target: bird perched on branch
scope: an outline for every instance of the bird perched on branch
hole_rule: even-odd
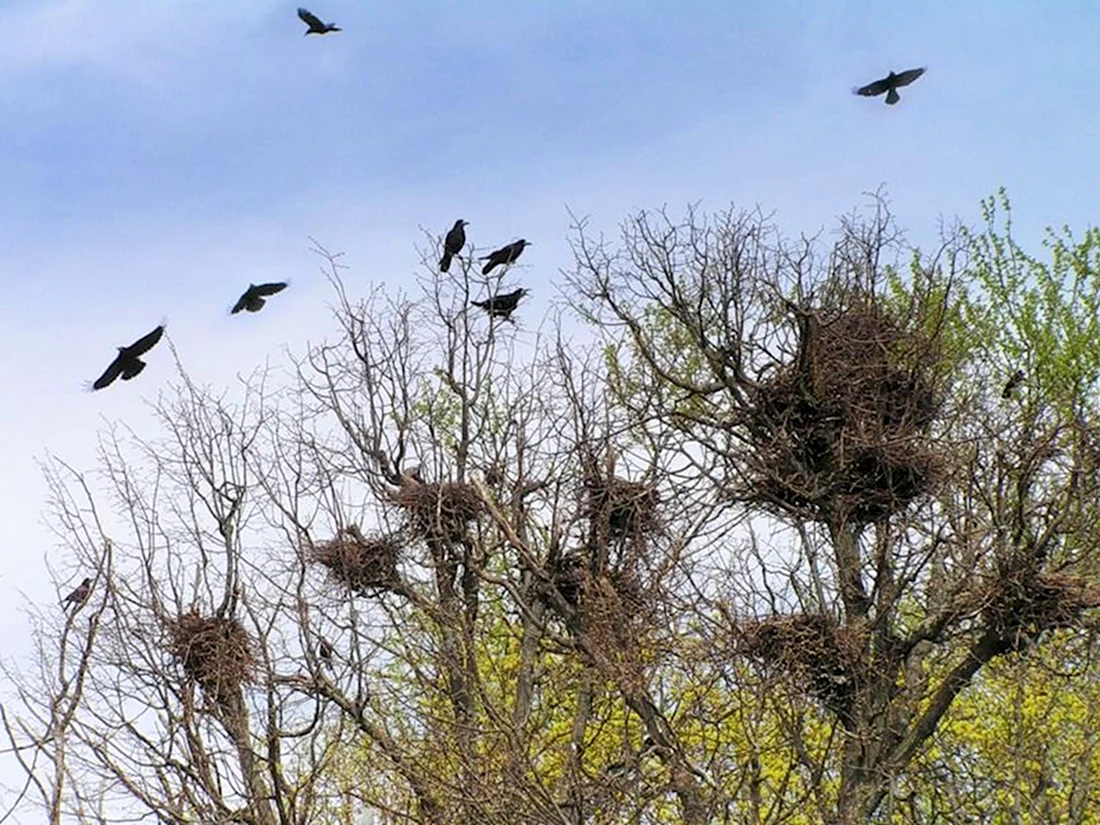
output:
[[[861,87],[854,88],[852,93],[863,96],[876,96],[886,93],[885,103],[891,105],[896,104],[901,99],[896,89],[910,84],[916,80],[926,71],[926,67],[921,67],[904,71],[896,74],[892,70],[886,77]]]
[[[444,245],[444,253],[439,265],[440,271],[446,273],[449,269],[453,257],[460,253],[466,242],[466,237],[464,229],[468,222],[459,218],[445,236]]]
[[[257,285],[251,283],[248,288],[240,297],[232,309],[230,314],[236,314],[243,310],[251,312],[258,312],[266,304],[264,299],[280,292],[288,286],[288,282],[277,282]]]
[[[146,366],[145,362],[141,360],[140,356],[147,352],[160,340],[165,328],[163,324],[127,347],[118,347],[118,354],[106,370],[92,385],[92,390],[99,390],[108,386],[121,375],[123,380],[130,380],[141,372]]]
[[[1024,370],[1018,369],[1014,374],[1006,383],[1002,392],[1002,398],[1007,399],[1011,398],[1016,388],[1022,384],[1026,376]]]
[[[301,7],[297,9],[297,16],[309,27],[304,35],[317,34],[322,35],[331,32],[338,32],[343,30],[333,24],[326,24],[319,18],[308,10]]]
[[[528,290],[520,288],[509,293],[499,294],[483,301],[471,301],[472,305],[483,309],[492,317],[498,317],[509,319],[512,313],[517,307],[521,298],[528,294]]]
[[[323,638],[321,638],[318,645],[318,656],[325,665],[331,669],[333,663],[334,649],[330,642]]]
[[[62,605],[67,612],[69,605],[74,605],[74,612],[80,608],[87,600],[90,595],[92,587],[92,577],[86,577],[79,585],[62,600]]]
[[[482,275],[488,275],[497,265],[509,265],[516,261],[523,251],[526,246],[531,245],[527,240],[520,239],[495,251],[485,258],[480,259],[488,261],[482,271]]]

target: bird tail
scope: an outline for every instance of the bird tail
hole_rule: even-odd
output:
[[[445,253],[440,262],[439,267],[440,271],[444,273],[448,272],[452,259],[452,255],[449,253]]]
[[[895,88],[890,88],[887,95],[885,102],[890,105],[896,104],[900,99],[900,97]]]

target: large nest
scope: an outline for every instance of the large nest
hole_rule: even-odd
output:
[[[651,600],[638,576],[630,570],[613,570],[600,573],[593,573],[585,555],[579,552],[571,552],[561,557],[549,570],[552,585],[566,602],[575,612],[574,616],[562,616],[567,619],[576,618],[579,623],[576,628],[590,634],[596,632],[601,635],[621,633],[629,626],[646,620],[652,613]],[[539,595],[543,602],[552,609],[557,605],[544,587]]]
[[[482,513],[484,505],[475,488],[466,483],[423,483],[408,481],[393,494],[393,501],[406,512],[410,528],[419,536],[430,541],[441,541],[447,543],[458,543],[466,537],[468,524],[473,521]]]
[[[980,601],[985,627],[994,633],[1003,652],[1018,651],[1027,647],[1045,631],[1079,625],[1083,610],[1100,606],[1100,586],[1085,578],[1060,572],[1045,572],[1028,576],[1020,572],[997,579],[975,595],[975,600]]]
[[[655,488],[643,482],[633,482],[614,477],[604,478],[593,476],[586,480],[585,486],[588,496],[587,517],[609,538],[620,538],[626,536],[637,536],[656,527],[657,523],[656,513],[659,497]]]
[[[220,701],[231,699],[238,693],[241,686],[250,681],[255,662],[249,637],[243,626],[234,619],[215,616],[211,617],[202,616],[195,609],[167,624],[170,650],[181,663],[186,674],[201,686],[204,691]]]
[[[353,592],[363,595],[391,589],[400,582],[397,565],[401,545],[391,537],[364,537],[356,526],[352,525],[341,530],[333,539],[314,546],[310,554],[311,561],[323,565],[333,580],[345,586]]]
[[[826,320],[815,310],[798,309],[799,335],[797,359],[780,369],[755,390],[749,414],[750,432],[757,456],[747,494],[753,501],[783,513],[793,512],[827,522],[838,518],[859,523],[873,522],[900,511],[935,485],[942,466],[927,437],[937,408],[931,379],[938,355],[933,341],[922,333],[905,330],[874,303],[864,301]]]
[[[736,651],[753,659],[774,674],[785,676],[842,718],[846,718],[859,683],[864,654],[865,636],[858,630],[840,625],[830,616],[819,614],[791,614],[774,616],[741,624]]]

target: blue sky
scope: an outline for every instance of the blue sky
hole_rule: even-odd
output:
[[[555,299],[558,270],[569,265],[567,207],[610,233],[631,211],[699,202],[707,210],[760,204],[791,234],[830,229],[836,216],[868,202],[863,193],[884,186],[911,240],[932,243],[940,218],[976,221],[979,199],[1007,186],[1020,236],[1034,243],[1045,225],[1094,225],[1100,175],[1100,4],[1093,2],[798,3],[667,2],[391,3],[310,0],[312,10],[346,30],[326,37],[305,37],[293,3],[258,0],[1,0],[0,5],[0,342],[0,431],[6,436],[0,471],[0,607],[4,627],[19,627],[21,594],[46,603],[56,598],[44,560],[65,571],[55,538],[42,526],[46,492],[36,460],[53,452],[81,469],[93,468],[97,432],[116,419],[152,435],[146,404],[174,375],[169,350],[158,347],[140,379],[93,394],[81,392],[115,353],[167,317],[172,342],[195,380],[229,387],[237,375],[334,333],[326,305],[330,297],[307,237],[345,254],[349,286],[413,287],[425,229],[441,233],[463,216],[472,242],[491,248],[522,236],[533,241],[514,277],[533,290],[532,317]],[[893,107],[849,94],[851,87],[918,64],[930,69]],[[288,278],[294,284],[257,316],[229,317],[226,311],[248,282]],[[14,632],[0,649],[6,658],[22,651]]]

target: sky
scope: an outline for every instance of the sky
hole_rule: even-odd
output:
[[[46,524],[46,488],[38,462],[52,454],[85,471],[94,468],[97,436],[114,421],[155,437],[148,405],[175,377],[170,350],[158,346],[141,377],[93,394],[83,391],[123,346],[168,319],[168,336],[192,379],[218,388],[336,333],[329,307],[333,300],[309,238],[342,255],[349,290],[414,288],[426,231],[439,235],[461,216],[471,241],[486,249],[523,237],[532,241],[512,279],[531,289],[533,317],[553,303],[569,254],[570,209],[610,235],[627,215],[642,209],[763,207],[788,234],[826,232],[882,185],[911,241],[932,245],[941,220],[977,223],[980,201],[1004,185],[1013,202],[1016,233],[1034,247],[1046,225],[1094,226],[1100,177],[1100,5],[1092,1],[1045,3],[986,0],[894,4],[850,2],[593,2],[458,3],[310,0],[310,8],[345,31],[306,38],[293,3],[264,0],[0,0],[0,431],[4,436],[0,476],[0,622],[0,658],[25,655],[23,601],[50,603],[59,597],[46,565],[79,582]],[[849,91],[895,70],[926,65],[929,70],[892,107]],[[257,315],[230,316],[227,310],[248,283],[288,279],[292,285]]]

